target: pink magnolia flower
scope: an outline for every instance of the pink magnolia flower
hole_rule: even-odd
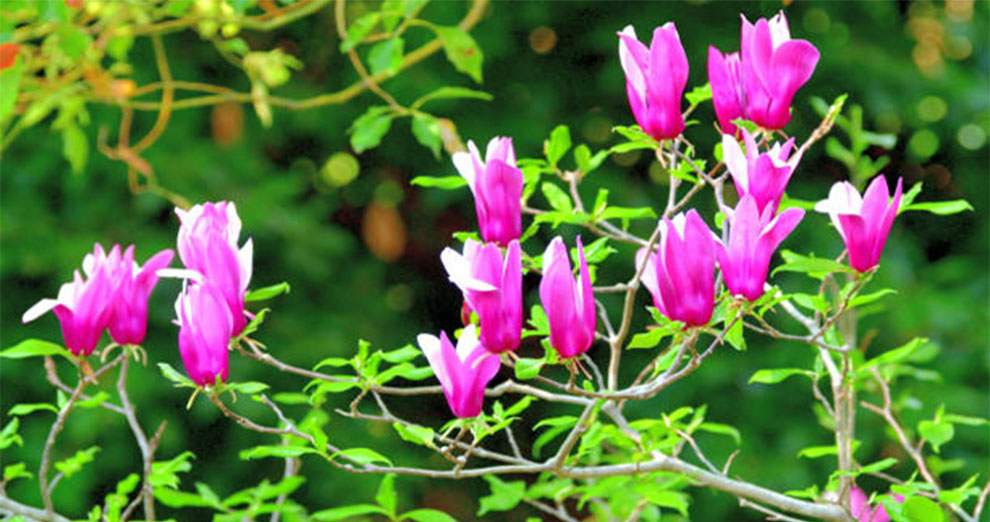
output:
[[[893,222],[897,215],[902,195],[902,179],[898,180],[892,201],[890,201],[889,190],[886,180],[883,175],[877,175],[870,184],[862,197],[850,182],[838,182],[832,186],[828,199],[818,202],[815,207],[816,211],[828,214],[843,240],[848,251],[850,266],[860,272],[865,272],[877,265]]]
[[[233,333],[233,317],[221,290],[208,282],[200,284],[185,284],[176,302],[175,306],[179,328],[178,341],[181,356],[185,367],[192,381],[201,386],[213,385],[218,377],[225,382],[228,375],[228,345]]]
[[[875,508],[871,509],[868,497],[863,490],[854,486],[850,493],[850,510],[853,517],[856,517],[857,522],[890,522],[890,518],[884,506],[878,503]],[[897,494],[891,494],[898,502],[904,502],[904,496]]]
[[[444,331],[438,337],[428,334],[420,334],[417,338],[418,343],[428,360],[441,385],[449,405],[454,415],[460,418],[475,417],[481,413],[483,403],[485,388],[500,368],[499,356],[492,354],[479,344],[475,325],[469,325],[462,332],[455,349]]]
[[[465,242],[463,255],[448,247],[441,254],[441,260],[450,278],[463,292],[465,301],[471,309],[479,314],[481,332],[481,343],[489,352],[498,353],[515,350],[520,341],[522,325],[522,270],[520,245],[517,240],[510,241],[505,257],[496,245],[469,240]]]
[[[475,199],[475,207],[482,238],[488,242],[494,242],[504,246],[521,235],[521,198],[523,182],[522,172],[516,167],[516,159],[511,138],[503,137],[494,137],[488,144],[484,161],[482,161],[478,148],[472,140],[468,142],[469,152],[457,152],[452,157],[455,166],[459,173],[467,182]]]
[[[750,194],[754,197],[758,210],[761,214],[766,208],[770,208],[775,212],[784,193],[788,182],[801,158],[801,154],[796,153],[792,156],[794,141],[793,137],[782,144],[775,142],[768,152],[760,153],[756,142],[751,134],[743,128],[742,135],[746,148],[745,155],[739,144],[732,136],[725,134],[722,139],[724,160],[733,179],[736,190],[740,197]]]
[[[763,294],[771,257],[779,245],[792,231],[804,217],[804,210],[795,208],[787,209],[775,217],[773,209],[768,207],[760,213],[753,195],[746,195],[739,202],[729,219],[729,236],[727,246],[717,241],[715,245],[717,259],[729,291],[734,295],[740,295],[751,301],[755,301]]]
[[[576,280],[573,274],[568,252],[562,238],[559,236],[554,238],[543,255],[543,276],[539,288],[541,302],[548,318],[550,330],[550,342],[562,358],[571,358],[586,352],[593,342],[597,321],[594,297],[589,272],[580,236],[576,239],[580,266],[579,276]]]
[[[636,258],[637,266],[645,260],[646,264],[641,280],[652,296],[655,307],[669,319],[683,322],[689,326],[699,326],[707,324],[712,315],[714,300],[715,240],[710,230],[694,209],[685,214],[681,212],[672,219],[664,218],[659,224],[661,234],[657,252],[647,252],[645,248],[638,250]]]
[[[634,29],[630,24],[619,33],[619,58],[626,77],[627,93],[631,109],[637,122],[644,132],[659,140],[677,137],[686,128],[681,109],[681,101],[688,77],[689,65],[675,25],[670,22],[655,29],[649,50],[638,40]]]
[[[187,269],[197,272],[203,280],[214,286],[223,296],[232,315],[234,336],[239,334],[247,323],[244,312],[244,298],[252,275],[253,245],[250,237],[241,248],[237,246],[241,225],[234,203],[230,202],[197,204],[189,210],[175,209],[181,223],[178,234],[177,243],[180,258]]]
[[[743,16],[741,47],[742,78],[747,101],[747,118],[765,129],[780,129],[790,121],[790,106],[796,91],[809,80],[814,71],[820,56],[819,52],[808,40],[791,40],[786,16],[781,12],[769,21],[760,18],[754,26]]]
[[[159,252],[150,258],[143,267],[134,262],[134,246],[128,246],[114,276],[116,283],[116,291],[112,314],[109,324],[109,332],[112,339],[119,344],[140,344],[145,340],[149,297],[158,280],[157,271],[168,266],[175,253],[168,249]]]
[[[66,347],[75,355],[88,355],[92,353],[109,322],[113,313],[113,300],[115,292],[114,274],[121,261],[120,248],[116,245],[108,255],[100,244],[95,244],[93,253],[85,255],[83,262],[84,278],[77,269],[74,273],[73,281],[62,285],[56,299],[43,298],[23,314],[22,321],[27,323],[50,311],[54,312],[59,321]]]
[[[741,54],[724,56],[714,47],[709,48],[708,66],[714,106],[723,132],[735,135],[735,127],[731,121],[742,116],[767,129],[780,129],[790,121],[790,106],[795,94],[810,78],[821,54],[809,41],[791,39],[786,16],[781,12],[770,20],[760,19],[754,25],[742,16]]]

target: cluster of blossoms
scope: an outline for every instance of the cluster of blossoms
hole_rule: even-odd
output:
[[[241,248],[237,246],[241,223],[232,202],[198,204],[189,210],[175,209],[181,223],[176,246],[185,269],[167,269],[175,253],[171,250],[164,250],[151,257],[142,268],[134,260],[134,247],[130,246],[123,253],[117,244],[107,254],[99,243],[83,260],[83,274],[76,270],[73,281],[62,286],[56,299],[42,299],[23,314],[22,320],[27,323],[52,310],[60,322],[65,345],[75,355],[87,356],[93,352],[104,331],[108,330],[112,340],[121,345],[140,345],[145,339],[149,297],[160,275],[173,275],[186,279],[175,305],[180,354],[191,379],[198,385],[210,385],[227,378],[229,341],[243,330],[246,324],[244,300],[252,269],[252,244],[250,238]]]
[[[757,136],[769,136],[789,123],[791,102],[798,89],[810,79],[820,55],[808,41],[791,39],[786,19],[782,12],[770,20],[760,19],[754,25],[743,17],[740,51],[726,56],[713,47],[709,48],[708,71],[714,106],[722,134],[723,157],[739,197],[734,208],[722,208],[727,220],[724,238],[717,237],[694,209],[660,220],[656,247],[637,252],[636,266],[645,266],[642,279],[660,313],[689,327],[705,326],[711,319],[716,295],[715,270],[720,268],[728,293],[754,302],[764,294],[772,254],[805,216],[800,208],[779,209],[787,184],[803,156],[793,139],[760,147]],[[456,348],[447,336],[420,335],[419,342],[442,386],[454,415],[471,418],[481,412],[485,387],[498,371],[500,355],[518,348],[522,325],[521,202],[523,179],[510,138],[498,136],[489,142],[484,159],[472,141],[467,151],[455,154],[452,161],[473,192],[482,243],[468,239],[461,254],[447,247],[440,256],[451,281],[462,290],[465,302],[464,328]],[[677,139],[686,127],[681,104],[690,68],[674,23],[655,28],[649,49],[639,41],[631,25],[619,32],[619,56],[625,77],[631,111],[642,130],[659,141]],[[596,306],[580,236],[576,240],[579,268],[576,279],[563,238],[555,237],[544,252],[539,296],[549,322],[550,344],[564,360],[584,354],[595,340]],[[902,187],[899,180],[892,203],[885,177],[877,176],[862,197],[849,182],[838,182],[814,210],[829,214],[847,247],[851,267],[864,273],[876,266],[900,203]],[[756,136],[734,122],[746,119],[764,131]],[[470,323],[471,312],[477,313],[478,327]]]
[[[100,244],[96,244],[92,253],[85,256],[82,263],[83,274],[76,270],[72,281],[62,285],[56,299],[43,298],[23,314],[22,322],[29,322],[50,311],[54,312],[60,323],[65,345],[73,354],[84,356],[90,355],[107,329],[113,341],[122,345],[140,345],[145,339],[149,296],[158,280],[158,271],[168,266],[175,253],[165,249],[151,257],[142,268],[134,260],[134,245],[127,247],[122,255],[120,245],[114,245],[108,255]]]

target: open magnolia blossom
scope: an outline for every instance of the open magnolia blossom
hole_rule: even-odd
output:
[[[710,230],[694,209],[685,214],[680,212],[672,219],[663,218],[659,224],[661,234],[658,246],[659,253],[655,251],[647,253],[645,248],[638,250],[635,265],[640,266],[646,257],[642,281],[652,296],[655,307],[669,319],[683,322],[689,326],[699,326],[707,324],[712,314],[714,302],[715,240]]]
[[[877,265],[894,220],[898,212],[902,195],[902,180],[898,179],[892,201],[885,177],[881,174],[875,177],[862,197],[852,184],[844,181],[834,184],[830,190],[828,199],[818,202],[815,207],[815,211],[829,214],[833,224],[845,243],[848,253],[850,266],[861,273],[869,270]]]
[[[579,274],[576,281],[573,274],[568,251],[561,237],[557,235],[548,246],[543,257],[543,275],[539,290],[541,303],[547,315],[550,331],[550,343],[560,356],[565,359],[577,356],[587,351],[593,342],[597,321],[593,289],[580,235],[576,238],[579,262]]]
[[[460,288],[469,307],[479,315],[482,345],[491,352],[498,353],[515,350],[520,341],[522,326],[522,270],[520,245],[517,240],[510,241],[504,259],[498,246],[491,244],[483,244],[470,239],[465,242],[463,255],[448,247],[441,254],[441,260],[452,282]]]
[[[674,23],[668,23],[654,29],[652,40],[649,48],[639,41],[634,28],[630,24],[618,33],[620,62],[625,73],[628,99],[635,119],[644,132],[659,140],[675,138],[683,132],[685,125],[681,110],[681,100],[688,80],[689,64]]]
[[[504,246],[521,235],[521,198],[523,183],[523,174],[516,166],[516,158],[511,138],[503,137],[496,137],[489,140],[484,161],[482,161],[479,150],[472,140],[468,142],[468,152],[458,152],[451,157],[458,172],[466,181],[474,197],[477,217],[482,238],[486,241],[497,243]]]
[[[252,275],[253,253],[253,243],[249,237],[242,247],[238,246],[241,222],[233,202],[195,204],[190,210],[174,209],[181,223],[177,239],[179,256],[187,270],[197,273],[200,277],[192,274],[191,279],[201,281],[205,280],[220,292],[228,306],[233,320],[233,335],[239,334],[247,323],[244,311],[244,298]],[[190,275],[187,273],[178,273],[178,275]]]
[[[179,327],[178,342],[181,357],[190,379],[198,385],[205,386],[214,384],[218,376],[221,381],[226,381],[228,374],[228,346],[233,333],[233,319],[221,291],[211,284],[185,284],[175,303],[176,323]]]
[[[768,207],[760,213],[753,195],[745,195],[728,218],[729,226],[729,235],[726,244],[716,240],[716,255],[727,287],[732,294],[754,301],[763,295],[766,280],[772,255],[783,240],[788,236],[804,217],[805,211],[797,208],[790,208],[775,216],[772,209]]]
[[[774,143],[769,151],[760,153],[756,141],[748,131],[742,128],[742,136],[746,147],[745,154],[739,143],[729,134],[722,135],[723,157],[731,176],[740,199],[748,194],[753,196],[760,214],[768,207],[775,214],[789,181],[801,158],[801,153],[792,154],[795,138],[788,139],[784,144]]]
[[[168,265],[173,256],[172,250],[165,250],[154,255],[143,268],[134,262],[134,246],[129,246],[122,256],[119,245],[114,245],[108,254],[100,244],[95,244],[93,252],[86,255],[83,261],[83,277],[78,270],[74,272],[73,281],[61,286],[57,299],[43,298],[23,314],[22,322],[29,322],[52,310],[59,319],[66,347],[75,355],[89,355],[94,349],[105,329],[109,328],[112,339],[119,344],[139,344],[143,342],[146,330],[148,299],[157,281],[157,271]]]
[[[419,334],[417,341],[441,385],[445,396],[453,414],[461,419],[475,417],[481,413],[486,385],[500,369],[500,361],[498,356],[490,353],[480,344],[475,325],[468,325],[462,332],[455,349],[445,332],[441,332],[439,338],[430,334]]]
[[[781,129],[790,121],[790,106],[796,92],[811,78],[820,56],[818,50],[808,41],[791,39],[786,16],[781,12],[768,21],[761,18],[753,25],[742,15],[741,54],[723,55],[716,47],[709,46],[708,71],[715,111],[723,133],[735,134],[736,126],[731,122],[736,119],[747,119],[766,129]]]

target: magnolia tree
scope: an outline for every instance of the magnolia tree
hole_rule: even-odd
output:
[[[492,493],[480,499],[478,516],[528,505],[549,520],[659,520],[665,512],[690,517],[692,487],[718,490],[772,520],[895,521],[980,520],[990,486],[977,476],[960,483],[943,483],[927,457],[952,439],[955,426],[986,425],[986,420],[938,410],[933,419],[906,426],[892,388],[932,351],[925,338],[864,355],[857,334],[857,311],[892,292],[870,286],[897,215],[911,209],[945,214],[966,208],[965,202],[913,203],[920,190],[868,168],[833,186],[817,203],[787,197],[788,183],[799,182],[803,156],[836,125],[858,139],[860,121],[843,116],[844,96],[829,105],[819,101],[820,123],[808,137],[786,134],[797,92],[810,88],[820,53],[811,42],[792,38],[784,13],[750,22],[743,14],[739,50],[728,54],[709,47],[706,84],[686,93],[689,65],[674,22],[654,28],[650,42],[642,42],[631,25],[617,33],[616,44],[635,125],[614,128],[622,143],[593,154],[584,144],[573,148],[567,127],[552,130],[540,158],[517,158],[511,137],[492,137],[483,153],[473,141],[452,155],[451,177],[417,177],[412,183],[473,196],[478,226],[436,256],[463,297],[461,330],[424,332],[402,349],[383,351],[361,341],[351,357],[315,358],[307,368],[288,364],[260,341],[267,309],[255,305],[289,290],[289,282],[252,281],[253,248],[232,201],[208,202],[176,208],[178,264],[171,249],[139,261],[131,247],[96,245],[55,298],[44,298],[23,314],[23,321],[45,320],[51,310],[61,326],[63,344],[31,338],[0,353],[3,358],[37,358],[59,395],[56,404],[17,404],[0,435],[0,449],[17,444],[41,453],[39,469],[7,461],[0,487],[0,511],[22,520],[155,520],[157,505],[213,509],[215,520],[452,520],[453,516],[434,509],[399,509],[395,481],[406,475],[448,480],[485,480]],[[659,398],[669,386],[691,386],[688,377],[727,349],[745,350],[747,340],[761,335],[796,344],[815,357],[809,367],[759,369],[749,382],[770,384],[801,377],[835,443],[801,450],[807,456],[833,459],[832,472],[816,484],[790,484],[787,491],[774,491],[732,473],[733,456],[719,463],[706,456],[703,433],[740,439],[737,428],[706,418],[705,407],[671,407]],[[128,370],[132,364],[157,364],[164,379],[141,385],[187,389],[190,403],[207,400],[227,419],[266,438],[263,444],[240,451],[243,459],[276,458],[285,461],[285,476],[222,498],[203,482],[190,489],[179,477],[190,468],[191,452],[170,456],[156,453],[165,428],[143,423],[128,395]],[[59,513],[57,485],[93,459],[94,447],[72,453],[57,443],[62,428],[95,407],[122,415],[140,450],[143,462],[87,513]],[[669,179],[669,192],[653,207],[617,207],[605,187],[590,195],[581,184],[610,154],[648,149]],[[382,483],[373,501],[310,508],[293,501],[303,463],[308,473],[380,474]],[[418,451],[439,455],[434,466],[417,468],[371,447],[344,447],[325,426],[333,415],[388,425]],[[184,374],[144,347],[149,297],[161,277],[181,278],[174,319]],[[883,419],[903,458],[874,459],[857,451],[855,416],[862,410]],[[798,227],[832,227],[846,248],[830,258],[809,255],[787,237]],[[264,382],[246,382],[227,370],[230,357],[243,358],[298,379],[298,390],[273,390]],[[396,400],[442,394],[449,406],[449,422],[438,426],[402,416]],[[612,264],[621,243],[638,250],[619,281],[596,278],[597,268]],[[15,480],[37,480],[43,505],[32,506],[7,496],[6,485]],[[46,440],[22,440],[18,422],[44,422],[29,412],[55,412]],[[371,119],[402,116],[402,108],[373,109],[354,125],[354,135],[366,137]],[[778,285],[775,276],[783,271],[807,276],[817,291]],[[383,14],[356,24],[351,48],[367,39]],[[716,150],[700,151],[690,136],[719,132]],[[516,353],[523,339],[537,338],[543,355],[527,358]],[[699,105],[711,101],[717,122],[689,120]],[[866,475],[889,483],[889,488],[867,492],[856,485]],[[532,415],[536,402],[555,403],[553,418]],[[635,348],[651,355],[630,370],[626,354]],[[632,222],[656,222],[647,235],[633,233]],[[517,441],[522,429],[538,434],[529,448]],[[265,407],[265,415],[242,407],[245,396]],[[650,317],[651,326],[635,332],[635,315]],[[328,408],[333,396],[347,397],[349,407]],[[640,291],[648,293],[653,306],[636,307]],[[254,93],[259,116],[265,118],[265,98]]]

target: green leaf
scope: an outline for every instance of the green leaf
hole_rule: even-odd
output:
[[[245,296],[244,301],[247,302],[252,302],[270,299],[284,293],[287,294],[291,291],[290,285],[286,282],[282,282],[275,285],[265,287],[249,291]]]
[[[491,101],[494,97],[486,92],[461,87],[451,86],[445,86],[431,92],[416,100],[410,107],[415,110],[418,109],[428,102],[433,100],[442,99],[447,99],[470,98]]]
[[[568,127],[559,124],[551,133],[549,140],[544,142],[544,152],[550,165],[555,167],[559,161],[570,148],[572,143]]]
[[[807,370],[792,368],[784,368],[782,369],[761,369],[754,373],[749,379],[748,383],[776,384],[794,375],[805,375],[811,377],[815,376],[813,372]]]
[[[638,207],[634,208],[618,207],[608,207],[600,214],[599,218],[603,220],[614,219],[656,219],[657,215],[651,207]]]
[[[957,200],[934,202],[913,203],[910,205],[902,207],[899,212],[914,211],[926,211],[933,214],[940,215],[950,215],[966,211],[973,211],[974,207],[967,201],[963,199],[957,199]]]
[[[913,496],[906,499],[903,504],[902,512],[906,517],[909,522],[941,522],[945,520],[944,514],[939,506],[934,502],[922,496]]]
[[[482,70],[483,54],[474,39],[465,31],[457,27],[434,26],[434,30],[441,42],[447,58],[457,71],[467,74],[477,83],[482,83]]]
[[[358,464],[368,464],[378,462],[388,464],[390,467],[392,464],[391,460],[377,452],[368,448],[349,448],[337,452],[330,456],[331,460],[337,457],[342,457]]]
[[[19,446],[23,446],[23,438],[17,433],[19,426],[19,419],[14,416],[0,431],[0,450],[5,449],[15,444]]]
[[[225,389],[231,389],[242,394],[249,395],[257,394],[269,388],[269,385],[260,382],[250,381],[245,382],[229,382],[225,384]]]
[[[71,359],[71,353],[60,345],[37,339],[27,339],[14,346],[0,352],[0,358],[15,359],[20,359],[37,356],[58,355]]]
[[[783,250],[781,253],[786,263],[773,270],[771,276],[781,271],[788,272],[797,272],[804,273],[816,279],[822,279],[828,274],[834,272],[841,272],[852,273],[854,269],[830,259],[804,256],[788,250]]]
[[[427,509],[418,509],[406,513],[401,516],[399,520],[410,520],[414,522],[457,522],[457,520],[449,515],[439,510]]]
[[[347,37],[340,45],[340,52],[346,52],[352,49],[362,40],[368,35],[379,21],[381,16],[380,12],[375,11],[365,14],[357,19],[347,27]]]
[[[467,186],[467,181],[462,177],[458,175],[454,176],[435,177],[429,176],[418,176],[412,179],[410,183],[413,185],[438,188],[444,190],[452,190],[461,188]]]
[[[5,483],[20,478],[32,478],[32,474],[26,469],[26,464],[22,462],[6,466],[3,469],[3,479]]]
[[[154,497],[163,505],[174,508],[193,507],[214,507],[210,501],[196,494],[181,491],[165,487],[156,487],[154,490]]]
[[[368,61],[372,74],[376,74],[380,72],[386,71],[389,76],[394,76],[398,71],[402,61],[404,49],[404,42],[402,38],[398,37],[395,37],[376,43],[371,49],[368,56]]]
[[[541,188],[542,192],[552,208],[560,212],[570,213],[574,210],[569,196],[562,189],[552,182],[548,181],[542,183]]]
[[[684,95],[692,108],[712,98],[712,93],[710,83],[707,83],[703,85],[696,87]]]
[[[874,358],[867,361],[856,370],[857,377],[864,377],[870,375],[869,369],[875,366],[879,366],[903,363],[904,362],[923,362],[930,359],[937,351],[937,347],[925,337],[916,337],[899,347],[885,352]]]
[[[705,431],[711,433],[725,435],[731,437],[737,445],[741,444],[741,435],[738,429],[730,425],[720,423],[704,422],[697,426],[696,430]]]
[[[77,472],[81,470],[87,464],[93,461],[96,453],[100,451],[99,446],[93,446],[78,451],[71,457],[59,462],[55,462],[55,468],[59,471],[63,473],[66,478],[70,477]]]
[[[66,24],[59,27],[54,33],[58,40],[59,48],[71,61],[79,61],[87,49],[92,43],[92,37],[86,32],[80,28],[73,25]]]
[[[85,400],[80,400],[76,402],[76,406],[82,408],[92,408],[100,406],[101,404],[109,398],[109,394],[103,391],[99,391],[98,393]]]
[[[195,456],[190,451],[186,451],[169,460],[165,461],[157,461],[152,464],[152,472],[148,482],[156,488],[167,486],[173,488],[178,487],[179,481],[177,474],[188,471],[193,467],[189,461]]]
[[[523,500],[525,492],[526,485],[524,481],[505,482],[494,476],[490,475],[484,475],[483,477],[489,484],[491,490],[490,494],[480,498],[480,507],[477,515],[481,516],[487,513],[495,511],[507,511],[513,509]]]
[[[435,117],[421,113],[415,113],[412,118],[411,130],[418,143],[430,150],[435,158],[439,159],[443,142],[442,137],[442,127],[439,122]]]
[[[299,446],[277,445],[266,445],[262,446],[258,446],[239,451],[239,458],[242,460],[251,460],[270,457],[283,458],[298,457],[307,454],[318,453],[315,449],[309,447]]]
[[[22,61],[19,56],[15,58],[14,65],[4,70],[0,71],[0,122],[4,122],[11,115],[16,103],[19,90],[22,68]]]
[[[650,503],[660,507],[669,508],[675,510],[684,517],[688,517],[688,498],[686,494],[675,491],[652,488],[639,488],[637,489]]]
[[[797,454],[797,457],[802,458],[809,458],[813,459],[831,455],[837,455],[837,446],[833,445],[826,445],[822,446],[814,446],[802,448]]]
[[[924,420],[919,423],[918,428],[919,433],[927,442],[931,444],[933,449],[936,453],[940,453],[940,447],[953,439],[954,435],[954,428],[953,424],[937,415],[935,420]]]
[[[258,311],[255,316],[245,327],[238,337],[240,338],[244,338],[256,332],[264,321],[270,309],[265,308]]]
[[[897,458],[887,458],[862,467],[855,474],[863,474],[876,473],[885,470],[898,463]]]
[[[731,346],[738,351],[745,351],[747,347],[744,336],[743,329],[743,320],[737,320],[726,331],[724,337],[726,341],[728,341]],[[726,320],[728,323],[729,319],[727,316]]]
[[[394,482],[395,478],[395,474],[386,474],[381,481],[375,497],[376,502],[388,513],[390,517],[394,517],[397,500]]]
[[[850,300],[848,308],[853,308],[870,304],[879,300],[888,295],[895,294],[898,292],[892,289],[883,289],[878,291],[867,294],[857,295]]]
[[[8,414],[14,416],[20,416],[27,415],[36,411],[45,410],[56,413],[60,410],[53,405],[48,403],[32,403],[26,404],[16,404],[9,410]]]
[[[352,148],[358,154],[378,146],[390,127],[394,115],[387,106],[372,106],[363,114],[355,119],[348,131],[351,135],[350,142]]]
[[[69,125],[62,131],[63,145],[63,155],[69,163],[72,169],[73,173],[78,174],[83,171],[87,162],[89,153],[89,148],[88,139],[85,133],[76,125]]]
[[[544,359],[521,358],[521,357],[516,360],[514,371],[515,369],[515,377],[520,380],[526,380],[535,378],[540,372],[544,363]]]
[[[394,422],[393,427],[403,440],[416,444],[429,447],[434,447],[433,438],[434,440],[434,431],[432,428],[407,424],[403,424],[399,422]]]
[[[364,504],[355,505],[336,508],[319,511],[311,515],[311,519],[323,522],[329,522],[343,520],[349,520],[358,516],[372,514],[386,514],[382,508],[376,505]]]
[[[159,362],[158,366],[163,376],[167,379],[175,383],[176,387],[197,387],[196,384],[187,377],[176,370],[167,363]]]
[[[627,347],[629,349],[652,348],[658,345],[663,338],[673,334],[670,330],[663,328],[655,328],[643,333],[635,334]]]

